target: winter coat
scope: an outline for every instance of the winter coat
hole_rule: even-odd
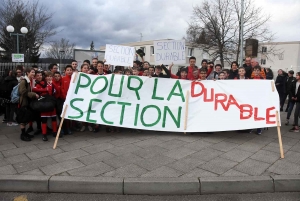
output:
[[[8,90],[7,91],[5,95],[5,99],[6,98],[10,100],[11,98],[11,93],[13,89],[13,87],[15,87],[18,83],[18,79],[17,81],[16,77],[11,76],[7,76],[6,78],[5,76],[4,82]]]
[[[287,77],[286,81],[285,85],[286,83],[286,92],[285,90],[286,94],[289,94],[290,91],[293,83],[298,81],[296,79],[296,78],[292,76],[293,77]]]
[[[237,77],[238,75],[238,69],[234,70],[230,69],[229,74],[229,75],[228,79],[233,79]]]
[[[285,85],[286,83],[286,77],[283,75],[278,75],[275,82],[276,88],[279,94],[287,92],[286,91]]]
[[[30,80],[26,75],[23,80],[21,80],[19,87],[20,100],[19,103],[21,107],[28,106],[29,104],[29,100],[32,99],[36,98],[36,93],[32,92],[32,89]]]
[[[300,85],[298,88],[297,93],[295,93],[296,87],[296,85],[297,81],[295,82],[293,82],[290,89],[289,94],[290,100],[293,101],[295,100],[292,100],[292,97],[297,97],[297,98],[296,102],[300,102]]]

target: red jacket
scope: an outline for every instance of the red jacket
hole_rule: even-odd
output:
[[[61,79],[58,81],[57,82],[54,78],[52,81],[52,83],[54,86],[56,90],[55,97],[56,98],[62,98],[61,87],[62,83],[62,79]]]
[[[43,81],[39,82],[41,83],[37,83],[33,89],[33,91],[40,95],[40,96],[47,95],[51,95],[51,96],[55,94],[56,92],[55,86],[52,84],[45,84],[45,82]]]
[[[189,66],[187,68],[188,70],[187,79],[192,80],[194,80],[193,71],[193,67]],[[213,69],[214,68],[208,68],[207,71],[207,76],[209,76]],[[199,72],[199,69],[198,70]]]
[[[61,82],[62,82],[61,85],[61,97],[64,99],[66,99],[67,94],[71,80],[71,76],[65,75],[67,76],[62,77]]]

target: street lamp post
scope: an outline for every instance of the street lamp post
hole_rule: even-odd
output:
[[[60,58],[60,62],[59,69],[61,73],[61,67],[62,59],[62,55],[66,54],[65,53],[65,51],[64,50],[60,50],[59,52]]]
[[[10,25],[9,24],[6,28],[6,29],[10,34],[11,37],[13,35],[17,37],[17,53],[19,53],[19,36],[21,36],[25,37],[25,33],[26,34],[28,33],[28,29],[26,27],[22,27],[20,30],[22,34],[17,33],[13,33],[14,31],[14,27]]]

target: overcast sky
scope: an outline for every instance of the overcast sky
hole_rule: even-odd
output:
[[[71,42],[76,44],[77,48],[81,48],[85,49],[89,48],[91,41],[94,41],[95,49],[99,49],[100,46],[107,44],[116,44],[140,41],[140,33],[142,33],[144,41],[148,40],[172,38],[173,39],[181,39],[185,34],[192,14],[193,6],[199,5],[204,1],[200,0],[144,0],[140,1],[134,0],[64,0],[40,0],[40,3],[48,7],[49,11],[54,13],[52,23],[58,27],[59,32],[49,40],[58,40],[61,38],[66,38]],[[276,37],[275,41],[300,41],[300,0],[252,0],[258,6],[263,8],[266,13],[271,14],[271,20],[268,24],[272,32],[276,33]]]

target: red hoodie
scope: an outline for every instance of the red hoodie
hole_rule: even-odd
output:
[[[62,81],[61,86],[61,97],[64,99],[66,99],[67,94],[71,80],[71,76],[67,75],[63,77],[62,76],[61,83]]]
[[[53,77],[52,84],[53,84],[55,89],[56,89],[55,97],[58,98],[62,98],[61,87],[62,83],[62,79],[61,79],[58,81],[56,81]]]
[[[188,70],[187,79],[192,80],[194,80],[193,71],[193,67],[189,66],[187,68]],[[213,69],[214,68],[207,68],[207,76],[209,76]],[[199,72],[199,69],[198,70]]]

